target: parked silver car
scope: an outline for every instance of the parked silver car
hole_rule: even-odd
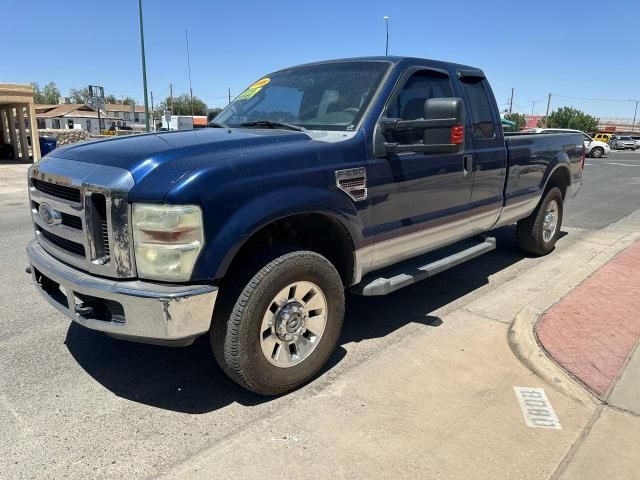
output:
[[[636,147],[636,148],[640,148],[640,135],[631,135],[630,137],[635,141]]]
[[[610,142],[611,148],[615,150],[626,149],[636,150],[638,147],[634,139],[629,136],[614,136]]]

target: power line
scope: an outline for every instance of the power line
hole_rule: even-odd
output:
[[[625,102],[634,101],[636,100],[624,99],[604,99],[598,98],[576,97],[557,94],[553,94],[554,96],[564,98],[580,100],[593,101],[614,102]]]

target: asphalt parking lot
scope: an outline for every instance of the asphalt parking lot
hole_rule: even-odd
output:
[[[117,341],[73,324],[38,298],[25,271],[24,245],[33,237],[23,182],[24,166],[0,166],[0,222],[2,226],[0,282],[2,286],[0,325],[0,478],[42,478],[46,477],[91,478],[150,478],[229,434],[309,396],[394,343],[407,338],[420,325],[438,326],[438,318],[546,260],[526,257],[516,248],[513,226],[495,231],[498,242],[497,250],[464,265],[384,298],[348,296],[345,326],[339,347],[327,368],[314,382],[288,395],[267,399],[250,394],[227,379],[214,363],[205,338],[188,348],[172,349]],[[640,152],[614,152],[602,159],[587,159],[584,184],[578,196],[567,207],[559,252],[570,247],[582,234],[602,228],[640,208]]]

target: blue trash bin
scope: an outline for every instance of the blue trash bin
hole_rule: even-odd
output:
[[[42,136],[38,138],[41,152],[41,156],[44,156],[55,149],[57,145],[57,137],[53,136]]]

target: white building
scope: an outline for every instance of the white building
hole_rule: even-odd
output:
[[[80,129],[85,130],[92,134],[99,134],[103,130],[114,130],[118,128],[123,128],[141,131],[145,130],[145,112],[143,106],[119,103],[115,104],[107,104],[100,111],[100,126],[98,122],[98,111],[91,106],[84,104],[63,103],[56,105],[35,105],[36,116],[39,129]]]
[[[36,116],[38,129],[80,129],[85,130],[92,134],[100,134],[100,131],[105,129],[105,125],[115,122],[116,118],[109,115],[102,110],[100,119],[101,129],[98,123],[98,112],[88,105],[66,103],[57,105],[35,105]]]
[[[146,126],[145,119],[145,108],[141,105],[137,105],[117,103],[113,104],[106,104],[104,110],[107,115],[114,118],[116,122],[114,126],[123,126],[131,128],[135,130],[144,130]],[[107,122],[107,129],[111,128],[111,123]],[[150,120],[150,126],[154,123]]]

